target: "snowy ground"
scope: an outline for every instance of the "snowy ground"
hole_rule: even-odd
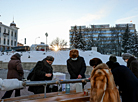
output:
[[[42,51],[37,51],[21,52],[23,53],[19,52],[18,53],[22,54],[21,61],[24,62],[36,62],[43,59],[47,56],[50,55],[54,57],[55,59],[53,63],[53,65],[66,65],[66,61],[69,57],[69,50],[67,51],[50,51],[46,52]],[[102,63],[106,63],[109,59],[110,55],[105,55],[98,53],[100,52],[92,51],[79,51],[79,55],[83,57],[84,57],[87,67],[88,65],[89,67],[89,63],[90,59],[95,58],[95,57],[99,58],[104,62]],[[8,53],[8,56],[5,52],[3,56],[0,51],[0,61],[7,62],[11,61],[10,60],[10,57],[14,54],[17,52],[12,53]],[[117,61],[122,65],[126,65],[127,64],[123,61],[122,57],[117,57]],[[31,56],[30,57],[30,58],[27,57]]]

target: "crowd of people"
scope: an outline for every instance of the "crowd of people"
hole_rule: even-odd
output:
[[[106,62],[106,66],[102,61],[102,60],[98,58],[94,58],[90,60],[90,65],[95,69],[92,71],[91,78],[91,85],[93,85],[91,88],[91,96],[91,100],[95,100],[90,102],[96,102],[94,101],[101,102],[99,101],[96,100],[102,100],[103,97],[103,101],[102,102],[120,102],[118,95],[117,96],[118,92],[114,89],[117,89],[118,86],[119,96],[121,97],[122,101],[123,102],[138,102],[138,80],[137,75],[138,73],[136,73],[138,69],[138,62],[136,58],[132,55],[128,53],[124,53],[122,56],[123,59],[126,63],[127,61],[127,66],[121,65],[117,61],[117,60],[116,56],[111,55],[108,62]],[[107,71],[104,71],[106,79],[107,80],[102,80],[103,83],[108,83],[105,85],[107,85],[106,89],[103,90],[105,91],[97,90],[102,88],[97,87],[92,84],[95,83],[100,80],[102,79],[98,77],[100,76],[103,76],[99,70],[100,75],[96,73],[96,79],[94,76],[93,74],[95,70],[107,69],[105,68],[110,69],[107,74]],[[92,93],[101,93],[103,95],[104,91],[105,92],[104,96],[96,96],[93,94]],[[113,75],[113,77],[110,76],[110,79],[109,77],[109,73]],[[110,87],[115,83],[116,86],[114,87]],[[106,91],[111,89],[115,91],[108,91],[108,92]],[[92,90],[93,88],[96,90]],[[92,92],[95,91],[97,92]],[[94,77],[95,79],[94,81]],[[114,94],[114,98],[113,96]],[[100,87],[100,84],[99,85]]]
[[[116,56],[112,55],[109,57],[109,61],[105,63],[99,58],[92,58],[89,62],[90,66],[92,66],[93,70],[92,70],[90,78],[89,77],[91,84],[91,90],[90,101],[93,102],[121,102],[120,98],[121,96],[122,102],[138,102],[138,60],[132,55],[128,53],[123,53],[122,58],[127,64],[127,66],[121,65],[117,61],[117,60]],[[86,78],[85,74],[86,68],[86,66],[85,61],[83,57],[79,55],[79,51],[76,49],[72,49],[69,53],[69,59],[67,59],[67,69],[70,75],[70,79],[79,79]],[[33,69],[31,73],[31,78],[28,79],[32,81],[37,81],[52,80],[53,75],[53,71],[52,64],[54,60],[54,56],[46,56],[42,61],[38,61]],[[11,79],[15,78],[22,81],[24,74],[23,70],[20,59],[21,55],[17,53],[11,57],[11,59],[8,64],[8,70],[7,79]],[[27,89],[35,94],[44,93],[44,87],[42,86],[31,86]],[[10,98],[13,91],[14,90],[9,90],[11,91],[6,91],[6,92],[2,98],[2,99],[9,98]],[[15,89],[15,97],[20,96],[20,89]],[[47,85],[46,92],[51,92],[49,85]],[[84,88],[85,83],[82,83],[82,88]]]

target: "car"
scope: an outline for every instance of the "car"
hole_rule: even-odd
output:
[[[11,49],[13,50],[6,50],[3,52],[10,53],[15,52],[15,50]]]

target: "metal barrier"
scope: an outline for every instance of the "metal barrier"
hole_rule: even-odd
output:
[[[25,81],[23,82],[23,86],[37,86],[44,85],[44,96],[46,99],[46,89],[47,85],[50,85],[57,84],[59,88],[60,83],[61,84],[74,83],[84,82],[85,83],[89,82],[91,81],[87,78],[83,79],[72,79],[62,80],[58,80],[44,81]],[[58,91],[59,91],[59,90],[58,89]]]

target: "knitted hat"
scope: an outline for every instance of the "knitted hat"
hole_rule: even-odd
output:
[[[114,55],[112,55],[109,57],[109,61],[116,62],[117,60],[116,56]]]
[[[14,54],[16,57],[20,58],[22,56],[18,53]]]
[[[76,49],[72,49],[69,54],[70,58],[77,58],[79,55],[79,51]]]
[[[107,64],[109,68],[113,68],[114,61],[113,63],[113,61],[109,61],[105,63]]]
[[[48,56],[47,55],[46,60],[50,61],[54,61],[54,57],[52,56]]]
[[[89,61],[90,66],[96,66],[101,63],[102,63],[101,59],[97,58],[94,58]]]
[[[129,53],[124,53],[122,56],[123,60],[129,59],[132,55]]]

